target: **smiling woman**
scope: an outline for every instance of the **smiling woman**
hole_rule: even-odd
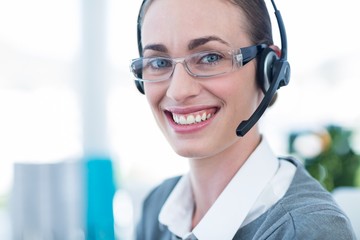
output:
[[[81,1],[12,0],[0,2],[0,176],[0,239],[9,239],[4,229],[8,226],[5,212],[9,204],[9,198],[13,176],[13,163],[21,161],[47,163],[81,154],[82,148],[81,134],[82,127],[78,97],[78,61],[81,44]],[[287,27],[292,68],[292,83],[281,92],[275,105],[261,119],[262,134],[266,134],[271,146],[283,155],[287,152],[287,133],[300,128],[316,127],[335,122],[359,129],[359,112],[350,106],[360,101],[358,92],[359,72],[357,66],[360,45],[350,43],[360,42],[360,37],[350,24],[360,22],[356,0],[346,0],[341,3],[323,0],[313,1],[295,1],[277,0]],[[151,116],[151,111],[133,87],[134,83],[128,72],[128,61],[137,54],[136,29],[134,25],[141,0],[127,1],[100,1],[107,4],[106,76],[102,76],[102,82],[108,80],[110,93],[108,97],[109,145],[116,161],[119,157],[122,186],[130,187],[135,201],[141,198],[149,188],[165,178],[187,172],[188,162],[174,152],[158,130]],[[167,130],[193,128],[207,122],[216,122],[227,102],[203,99],[207,103],[194,109],[168,106],[162,110],[161,120],[170,124]],[[160,56],[167,60],[182,58],[198,52],[214,50],[218,53],[247,45],[229,46],[220,41],[230,39],[222,35],[221,40],[202,43],[202,49],[177,49],[185,47],[175,42],[166,45],[168,53]],[[174,77],[183,78],[185,84],[198,91],[199,84],[191,85],[191,78],[181,64],[173,63]],[[186,94],[186,88],[175,87],[179,82],[173,81],[172,88],[167,89],[169,95]],[[210,139],[193,141],[194,148],[208,145],[215,136],[213,132]],[[205,16],[206,12],[193,9],[199,17],[215,21],[218,15]],[[273,23],[275,43],[279,43],[275,16],[269,8]],[[207,79],[209,85],[213,85],[216,91],[221,91],[222,86],[214,80]],[[221,56],[216,54],[205,57],[206,62],[213,62]],[[190,156],[195,153],[178,144],[177,148]],[[154,84],[160,88],[167,88],[167,81]],[[226,142],[236,139],[232,136],[220,138]],[[159,28],[156,35],[164,37],[163,29]],[[173,18],[164,16],[162,25]],[[229,120],[224,126],[235,124],[235,120]],[[243,68],[252,68],[254,64],[250,62]],[[266,4],[270,7],[271,2],[266,0]],[[228,25],[220,28],[228,30]],[[228,98],[236,97],[229,93]],[[148,171],[158,165],[156,170]],[[199,132],[192,129],[192,134]],[[248,105],[242,102],[237,105]],[[155,152],[156,156],[148,157]]]
[[[306,238],[355,239],[349,219],[339,208],[330,194],[313,178],[308,174],[301,162],[291,157],[279,158],[272,151],[257,122],[280,87],[289,84],[290,66],[287,60],[287,40],[281,15],[272,1],[280,31],[281,49],[273,43],[270,19],[265,2],[261,0],[248,1],[242,0],[231,1],[211,0],[144,0],[141,6],[138,19],[138,44],[140,58],[132,60],[131,67],[138,90],[145,95],[157,124],[172,148],[179,155],[188,159],[189,171],[183,175],[167,179],[152,190],[144,200],[142,214],[137,227],[137,240],[182,239],[301,239]]]

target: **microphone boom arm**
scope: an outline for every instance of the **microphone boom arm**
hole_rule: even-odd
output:
[[[243,136],[253,127],[263,114],[267,108],[276,92],[279,88],[283,86],[288,84],[288,76],[290,73],[290,67],[288,63],[288,62],[279,60],[281,61],[277,62],[280,64],[281,71],[278,71],[278,76],[275,76],[276,81],[273,81],[269,87],[269,88],[261,102],[258,107],[248,120],[245,120],[240,123],[236,130],[237,137],[238,136]]]

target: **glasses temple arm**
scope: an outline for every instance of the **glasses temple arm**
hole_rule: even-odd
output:
[[[267,45],[265,44],[261,44],[259,45],[242,48],[240,49],[243,57],[243,65],[244,65],[253,59],[257,57],[257,56],[261,51],[267,47]]]

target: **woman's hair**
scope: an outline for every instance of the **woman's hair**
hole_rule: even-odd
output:
[[[268,46],[273,44],[272,29],[270,17],[264,0],[228,0],[237,6],[241,9],[243,14],[245,14],[245,19],[247,19],[247,26],[248,34],[251,40],[254,44],[258,44],[263,43],[267,44]]]
[[[267,8],[264,0],[223,0],[229,2],[239,7],[242,12],[247,20],[247,29],[249,37],[253,44],[257,44],[264,43],[268,45],[272,45],[273,43],[271,22]],[[144,0],[141,6],[140,11],[138,17],[137,27],[138,41],[138,48],[140,56],[142,56],[141,30],[144,17],[148,8],[154,0]]]

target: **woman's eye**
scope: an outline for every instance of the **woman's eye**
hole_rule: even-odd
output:
[[[153,69],[154,68],[164,68],[171,67],[172,65],[171,61],[169,59],[161,58],[155,58],[150,61],[150,64]]]
[[[223,58],[220,54],[216,53],[210,53],[206,55],[201,58],[201,62],[204,63],[209,63],[209,64],[218,62],[219,61]]]

